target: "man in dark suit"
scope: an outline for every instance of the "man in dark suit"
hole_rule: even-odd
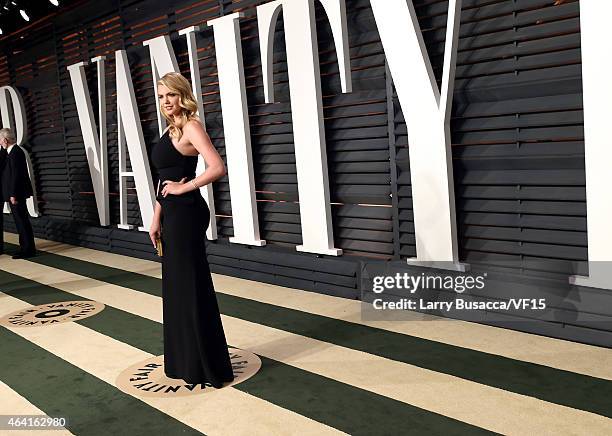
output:
[[[5,203],[2,199],[2,188],[1,175],[0,177],[0,254],[4,254],[4,238],[3,231],[4,203]],[[6,160],[7,156],[7,152],[4,147],[0,147],[0,175],[2,174]]]
[[[19,235],[20,251],[12,258],[19,259],[32,257],[36,254],[33,231],[29,218],[26,203],[26,199],[33,194],[31,183],[28,173],[25,153],[16,143],[15,136],[11,129],[4,128],[0,130],[0,145],[7,151],[6,162],[2,171],[1,181],[2,189],[2,199],[9,202],[10,209]]]

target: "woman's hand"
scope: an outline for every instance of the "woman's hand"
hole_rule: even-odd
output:
[[[169,194],[176,195],[181,195],[185,192],[184,188],[184,184],[186,180],[186,176],[178,182],[168,180],[163,182],[162,196],[165,197]]]
[[[152,243],[155,248],[156,246],[156,240],[160,238],[161,236],[161,224],[159,220],[154,219],[150,227],[149,234]]]

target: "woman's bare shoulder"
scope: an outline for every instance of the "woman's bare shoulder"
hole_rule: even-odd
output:
[[[199,131],[205,131],[205,129],[202,123],[199,119],[190,119],[183,127],[183,131],[188,131],[192,132]]]

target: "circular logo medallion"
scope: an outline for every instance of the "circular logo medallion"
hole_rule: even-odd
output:
[[[169,398],[181,396],[196,395],[216,391],[209,383],[199,384],[190,384],[180,379],[174,379],[166,376],[164,370],[164,355],[149,358],[126,369],[119,375],[116,381],[116,386],[123,391],[134,396],[147,397],[162,397]],[[235,379],[230,383],[224,384],[224,387],[235,385],[251,377],[258,372],[261,367],[261,359],[253,353],[235,348],[228,348],[229,354]]]
[[[104,309],[104,304],[94,301],[65,301],[67,302],[50,303],[31,307],[17,311],[0,318],[0,325],[8,327],[36,327],[74,321],[95,315]]]

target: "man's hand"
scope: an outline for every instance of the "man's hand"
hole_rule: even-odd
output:
[[[18,203],[17,199],[14,197],[10,197],[10,203],[13,205],[17,205]]]

